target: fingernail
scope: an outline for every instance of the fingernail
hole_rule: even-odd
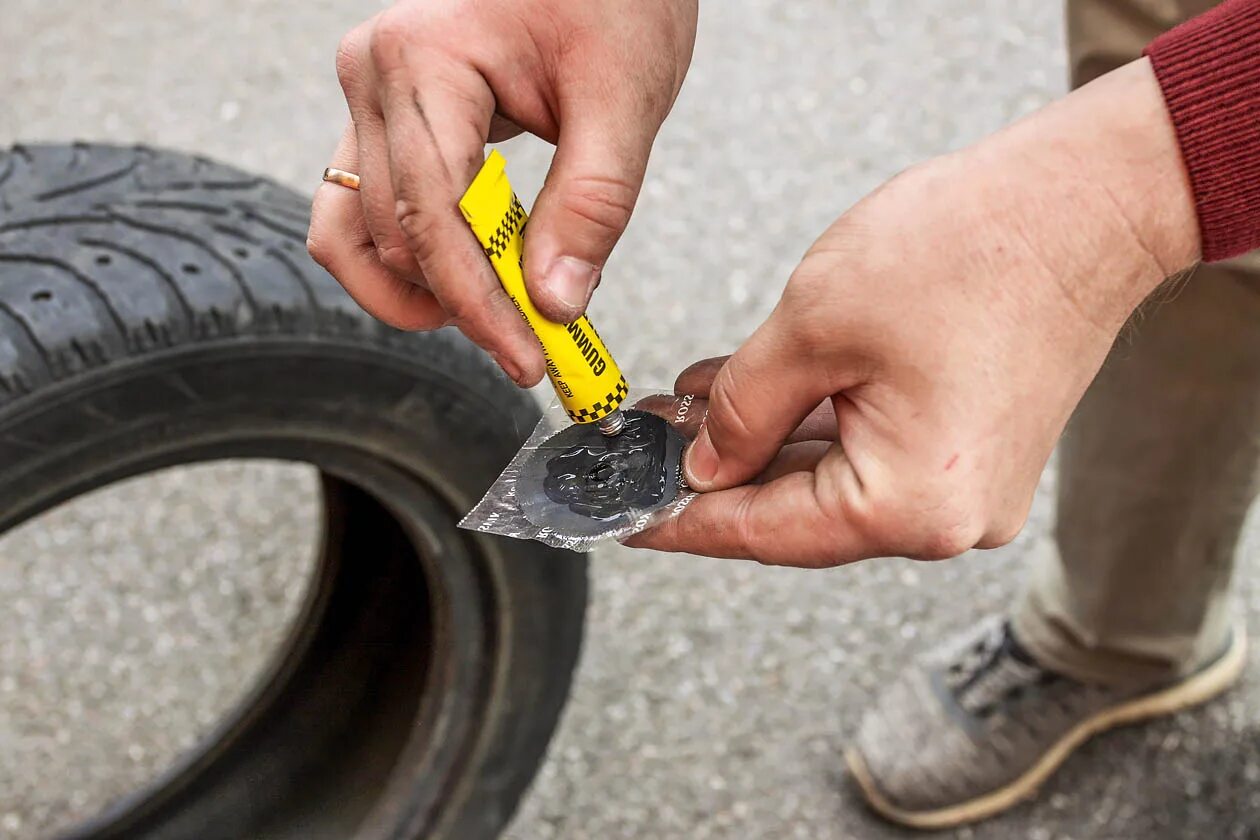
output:
[[[496,352],[491,351],[490,356],[513,382],[519,385],[523,375],[519,367],[517,367],[513,361],[503,356]]]
[[[545,283],[553,295],[563,304],[579,312],[585,309],[594,288],[598,272],[596,267],[584,261],[570,257],[560,257],[553,262],[545,278]]]
[[[712,482],[716,476],[719,465],[718,456],[711,442],[707,429],[702,429],[695,441],[688,449],[685,466],[689,482],[694,488],[699,489]]]

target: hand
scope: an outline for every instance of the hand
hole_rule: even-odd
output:
[[[308,246],[314,258],[337,278],[361,306],[380,319],[401,329],[432,329],[452,323],[491,354],[518,385],[535,385],[545,372],[540,346],[505,294],[458,209],[458,201],[484,160],[484,145],[527,131],[558,145],[550,173],[534,208],[526,236],[524,261],[530,297],[546,317],[566,324],[583,313],[604,263],[627,224],[639,193],[652,143],[679,90],[690,60],[696,27],[696,0],[404,0],[351,32],[341,43],[336,64],[352,120],[330,165],[361,174],[361,193],[323,184],[316,193]]]
[[[703,397],[689,412],[709,411],[703,429],[687,455],[687,475],[700,494],[679,516],[629,542],[636,546],[821,568],[875,556],[950,557],[974,547],[994,547],[1012,539],[1025,522],[1037,482],[1062,429],[1130,313],[1162,280],[1197,260],[1199,243],[1193,203],[1171,122],[1147,61],[1129,65],[968,150],[924,164],[894,179],[843,216],[817,241],[795,273],[774,313],[730,359],[705,361],[682,375],[677,390]]]

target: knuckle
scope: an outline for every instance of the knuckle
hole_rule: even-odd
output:
[[[981,540],[977,541],[977,548],[990,549],[1002,547],[1014,541],[1023,529],[1026,520],[1026,516],[1004,518],[989,528]]]
[[[754,489],[748,493],[741,500],[732,517],[735,533],[736,543],[747,556],[764,565],[771,565],[771,560],[765,552],[765,548],[755,527],[751,513],[754,499],[759,490]]]
[[[395,217],[410,252],[421,267],[429,262],[439,249],[440,227],[430,213],[418,203],[410,199],[398,199],[395,209]]]
[[[856,509],[846,511],[846,516],[864,536],[869,544],[879,549],[882,554],[908,557],[916,560],[933,561],[955,557],[977,546],[986,532],[982,522],[967,506],[948,495],[938,494],[911,500],[899,499],[874,500]]]
[[[752,428],[737,395],[738,390],[733,369],[737,365],[732,361],[726,365],[714,380],[710,396],[709,412],[706,422],[712,435],[735,441],[747,441],[753,438]]]
[[[362,53],[363,31],[359,28],[348,32],[338,44],[335,57],[335,65],[337,77],[344,89],[355,87],[363,76],[363,64]]]
[[[966,516],[959,516],[943,513],[926,519],[919,537],[917,549],[912,556],[916,559],[927,560],[942,560],[958,556],[975,547],[983,537],[984,528],[976,519]]]
[[[417,29],[416,24],[404,7],[394,7],[376,16],[368,40],[368,52],[374,65],[382,70],[396,67],[402,63],[408,48],[415,38]]]
[[[412,254],[405,246],[394,244],[377,247],[377,256],[382,265],[394,273],[405,276],[416,274],[416,263]]]
[[[799,298],[805,300],[815,300],[818,293],[824,291],[827,285],[830,272],[824,263],[811,254],[806,256],[790,276],[784,292],[784,297]]]
[[[1018,527],[1014,528],[1001,527],[989,531],[973,546],[980,549],[993,549],[1000,548],[1012,542],[1018,535],[1022,528]]]
[[[845,528],[851,529],[871,551],[883,554],[894,554],[899,531],[888,507],[879,503],[877,499],[864,496],[840,495],[822,502],[825,519],[837,533],[824,535],[830,540],[840,543]]]
[[[615,238],[620,236],[629,221],[638,197],[638,187],[623,178],[601,176],[583,176],[572,180],[565,186],[559,198],[559,205],[567,213],[579,218],[599,230],[602,234]]]
[[[477,345],[488,348],[496,346],[501,339],[491,325],[504,322],[508,326],[517,326],[513,321],[500,321],[504,313],[494,299],[495,294],[501,294],[497,288],[483,290],[475,285],[458,285],[453,288],[445,283],[446,294],[442,294],[443,285],[440,280],[431,280],[430,286],[450,317],[451,323],[457,326]],[[523,321],[519,324],[524,327]]]
[[[782,306],[791,316],[784,323],[794,342],[805,349],[818,348],[834,343],[837,333],[837,328],[833,308],[820,304],[828,298],[831,283],[830,272],[807,258],[796,270],[790,278],[782,298]]]
[[[333,249],[329,247],[326,239],[313,231],[308,234],[306,242],[307,252],[316,263],[327,270],[331,271],[335,260]]]
[[[925,535],[920,547],[910,555],[914,559],[926,561],[935,561],[944,560],[959,556],[974,547],[975,543],[970,541],[955,528],[937,529],[934,533]]]
[[[431,282],[430,286],[447,314],[447,323],[457,327],[474,344],[487,349],[493,349],[501,345],[504,331],[493,328],[496,322],[496,308],[492,299],[493,293],[483,294],[477,291],[461,289],[454,294],[442,295],[438,284]]]

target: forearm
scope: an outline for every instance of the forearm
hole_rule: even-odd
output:
[[[1221,260],[1260,246],[1260,0],[1234,0],[1153,42],[1146,57],[1107,75],[956,156],[955,164],[982,184],[983,207],[969,208],[989,225],[1005,228],[1011,249],[1027,251],[1056,278],[1080,277],[1065,289],[1082,313],[1104,327],[1120,323],[1161,281],[1200,260]]]
[[[1030,266],[1058,285],[1080,314],[1100,327],[1114,331],[1158,284],[1199,259],[1199,240],[1193,197],[1173,128],[1149,62],[1143,59],[1114,71],[952,157],[948,165],[979,188],[969,191],[969,206],[959,208],[985,228],[981,239],[1005,243],[987,257],[992,266],[1012,272],[1010,294],[1025,296],[1045,293],[1045,284],[1029,282]]]

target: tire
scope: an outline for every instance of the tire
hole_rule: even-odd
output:
[[[454,333],[401,334],[369,318],[304,253],[308,201],[283,188],[200,158],[149,149],[79,144],[15,148],[0,158],[0,533],[88,490],[167,466],[231,457],[283,458],[315,464],[321,471],[327,522],[317,579],[294,632],[251,695],[207,740],[151,785],[69,832],[75,838],[490,838],[502,830],[538,766],[565,700],[580,645],[587,590],[585,558],[568,552],[456,530],[457,518],[477,501],[538,419],[537,406]]]

